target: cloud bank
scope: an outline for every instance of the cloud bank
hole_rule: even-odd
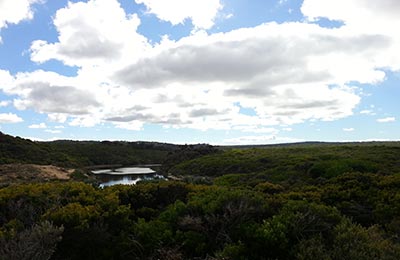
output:
[[[400,65],[400,54],[399,38],[392,32],[393,24],[399,24],[400,20],[395,14],[399,7],[396,1],[337,1],[305,0],[301,9],[309,22],[266,23],[255,27],[239,29],[224,33],[209,34],[206,30],[214,25],[214,20],[222,6],[219,1],[175,1],[135,0],[146,6],[149,13],[155,14],[159,19],[175,24],[182,23],[189,18],[196,30],[190,35],[174,41],[164,37],[161,42],[153,44],[137,31],[141,21],[137,14],[127,14],[116,0],[91,0],[87,2],[70,3],[64,8],[59,10],[54,17],[54,25],[58,32],[58,41],[50,43],[39,39],[31,44],[31,60],[38,63],[58,60],[69,66],[77,66],[78,75],[69,77],[48,71],[36,71],[11,75],[6,71],[0,71],[0,88],[7,94],[17,96],[12,102],[17,109],[30,109],[47,114],[51,120],[76,126],[91,126],[101,123],[110,123],[120,128],[139,130],[146,124],[157,124],[166,127],[202,129],[245,129],[249,132],[259,133],[274,126],[286,126],[307,121],[331,121],[351,116],[361,99],[361,90],[351,83],[375,84],[385,80],[385,70],[398,70]],[[344,25],[339,28],[324,28],[313,22],[321,18],[344,21]],[[255,112],[250,114],[242,113],[243,108]],[[359,16],[360,9],[366,16]]]

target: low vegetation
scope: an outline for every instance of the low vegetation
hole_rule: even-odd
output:
[[[64,140],[48,142],[35,142],[30,140],[17,137],[13,137],[0,132],[0,164],[11,164],[15,163],[47,165],[54,165],[69,168],[108,165],[117,165],[121,166],[128,165],[147,164],[162,163],[170,167],[175,163],[180,162],[186,159],[192,159],[209,153],[213,153],[217,150],[209,145],[202,144],[198,145],[177,145],[153,142],[123,142],[117,141],[113,142],[107,141],[76,141]]]
[[[102,189],[76,180],[83,174],[77,171],[75,180],[12,184],[0,189],[0,259],[143,259],[152,260],[207,259],[211,260],[270,259],[328,260],[355,259],[400,259],[400,143],[371,143],[367,144],[304,145],[296,146],[223,149],[211,149],[203,154],[197,152],[187,157],[169,153],[170,163],[166,171],[185,180],[180,182],[174,181],[143,182],[133,186],[118,185]]]

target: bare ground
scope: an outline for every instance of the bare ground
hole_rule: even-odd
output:
[[[69,176],[74,172],[74,169],[67,169],[51,165],[45,165],[23,164],[5,164],[0,166],[0,183],[12,183],[31,182],[57,180],[68,180],[72,177]]]

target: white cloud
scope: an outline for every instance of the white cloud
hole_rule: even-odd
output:
[[[33,109],[38,112],[51,114],[56,113],[74,115],[80,115],[87,114],[94,110],[100,105],[95,96],[91,91],[86,89],[85,82],[80,80],[80,78],[72,78],[63,76],[53,72],[37,71],[27,73],[18,73],[12,80],[11,86],[6,86],[3,90],[8,94],[18,95],[19,97],[13,101],[15,107],[20,110]]]
[[[165,87],[179,85],[186,90],[182,92],[169,92],[168,96],[181,93],[168,101],[175,103],[181,101],[194,100],[192,96],[197,92],[209,93],[198,102],[208,105],[201,110],[210,112],[225,111],[235,111],[233,103],[239,102],[242,107],[254,109],[260,118],[274,122],[269,124],[288,124],[299,123],[310,119],[333,120],[351,115],[353,109],[358,103],[360,99],[353,89],[343,86],[348,81],[374,82],[379,81],[384,77],[384,72],[374,71],[374,66],[362,68],[355,64],[365,63],[368,57],[361,56],[354,59],[354,64],[350,65],[352,57],[352,48],[359,48],[360,52],[367,51],[372,45],[385,47],[385,39],[371,44],[369,37],[356,37],[339,33],[313,25],[292,23],[279,25],[272,23],[248,29],[243,29],[223,34],[209,35],[202,33],[187,37],[176,42],[169,42],[169,46],[154,56],[143,59],[118,72],[114,78],[118,83],[134,90]],[[335,58],[344,54],[349,60]],[[213,107],[216,103],[220,104],[220,110]],[[303,35],[313,35],[308,39]],[[215,99],[220,102],[211,103]],[[331,58],[332,62],[325,61]]]
[[[135,0],[136,3],[140,4],[144,4],[147,8],[148,12],[156,15],[160,20],[167,21],[174,25],[181,24],[187,19],[190,19],[195,27],[201,29],[207,29],[211,28],[214,24],[214,20],[218,13],[223,7],[219,0]]]
[[[0,101],[0,107],[4,107],[8,106],[11,102],[9,101]]]
[[[385,72],[380,68],[393,69],[400,64],[395,58],[397,54],[396,42],[391,34],[359,31],[348,25],[335,29],[323,28],[315,24],[295,22],[285,23],[267,23],[251,28],[244,28],[225,33],[209,34],[201,30],[174,42],[165,37],[160,43],[151,46],[147,39],[137,32],[140,21],[137,15],[127,15],[116,0],[91,0],[87,2],[70,3],[55,14],[54,23],[59,33],[57,42],[33,41],[31,48],[33,62],[44,62],[55,59],[70,65],[78,66],[78,75],[70,77],[63,76],[53,72],[37,71],[12,75],[8,72],[0,70],[0,87],[6,94],[18,96],[12,102],[19,109],[31,109],[47,115],[50,121],[88,127],[107,122],[124,129],[141,130],[144,124],[157,124],[165,127],[226,130],[237,129],[244,132],[262,133],[273,136],[277,134],[273,128],[278,125],[286,127],[307,121],[330,121],[350,116],[361,100],[361,90],[351,86],[350,82],[374,84],[385,80]],[[307,5],[313,0],[305,0],[302,10],[312,19],[317,17]],[[253,116],[241,114],[240,107],[256,111]],[[154,2],[143,0],[153,13],[152,5],[156,6],[167,1]],[[189,12],[175,22],[180,23],[187,18],[192,19],[194,15]],[[206,27],[204,23],[198,22],[197,27]],[[164,9],[165,14],[168,18],[170,10]],[[208,21],[212,21],[216,14],[209,16]],[[196,1],[203,5],[206,1]]]
[[[117,128],[129,130],[138,131],[143,130],[143,122],[137,121],[132,121],[128,122],[118,122],[113,124],[117,127]]]
[[[398,24],[399,22],[400,2],[396,0],[382,0],[378,1],[372,0],[354,0],[350,1],[346,0],[338,0],[334,1],[330,0],[304,0],[301,10],[309,19],[314,20],[324,17],[333,20],[339,20],[345,22],[347,26],[356,27],[364,32],[369,31],[377,31],[381,32],[384,30],[392,30],[397,27],[389,28],[381,28],[392,23]]]
[[[101,122],[100,118],[97,117],[93,115],[93,116],[88,115],[86,116],[79,116],[73,117],[72,121],[70,122],[69,123],[70,126],[89,127],[93,127],[100,123],[102,123]]]
[[[352,132],[356,130],[353,128],[343,128],[342,130],[346,132]]]
[[[0,90],[7,91],[7,89],[12,88],[12,87],[14,83],[14,79],[12,75],[7,71],[3,70],[0,69]]]
[[[32,5],[35,3],[41,2],[41,0],[0,0],[0,30],[6,27],[10,24],[17,24],[24,20],[28,20],[33,18],[33,14]],[[2,40],[0,36],[0,44]]]
[[[88,118],[88,121],[93,121],[103,108],[100,102],[101,96],[106,94],[108,89],[98,90],[97,82],[89,83],[85,77],[66,77],[53,72],[39,71],[27,73],[19,73],[14,76],[8,77],[4,77],[6,80],[1,81],[1,74],[6,75],[10,74],[0,71],[0,87],[6,94],[18,96],[13,101],[13,106],[20,110],[32,109],[37,112],[47,114],[50,121],[61,123],[65,123],[69,117],[72,121],[71,124],[86,125],[90,125],[83,122],[82,118]],[[76,123],[80,120],[80,124]]]
[[[286,137],[278,137],[274,135],[264,135],[260,136],[243,136],[235,138],[224,139],[222,145],[248,145],[267,144],[288,143],[294,143],[301,142],[305,141],[303,139],[299,139]]]
[[[373,111],[371,110],[366,109],[368,110],[364,110],[360,111],[360,114],[367,115],[371,115],[372,116],[377,114]]]
[[[60,130],[55,130],[47,129],[44,131],[52,134],[59,134],[63,132]]]
[[[250,125],[241,125],[237,126],[233,126],[232,129],[234,130],[238,130],[244,132],[254,133],[263,134],[278,134],[279,132],[277,129],[269,127],[259,127]]]
[[[23,119],[16,115],[17,114],[7,113],[0,113],[0,123],[16,123],[23,122]]]
[[[345,25],[341,30],[346,30],[355,34],[362,35],[384,35],[389,39],[390,43],[385,52],[381,53],[380,57],[374,57],[376,63],[383,67],[388,67],[395,70],[400,70],[400,35],[396,32],[400,25],[400,1],[394,0],[354,0],[350,1],[344,0],[304,0],[301,10],[310,20],[317,20],[321,18],[327,18],[331,20],[336,20],[343,21]]]
[[[226,14],[223,16],[225,20],[226,20],[230,19],[234,17],[234,14],[230,13],[228,14]]]
[[[41,123],[39,124],[33,124],[28,127],[31,129],[46,129],[47,127],[45,123]]]
[[[57,59],[63,61],[66,65],[77,66],[112,65],[124,59],[132,61],[144,52],[148,46],[147,39],[136,32],[139,25],[140,21],[136,14],[126,14],[117,0],[91,0],[86,3],[82,2],[73,3],[69,2],[67,7],[57,11],[54,19],[54,23],[59,33],[58,42],[52,44],[42,40],[34,41],[31,46],[31,57],[33,61],[41,63],[53,59]]]
[[[65,123],[67,121],[68,117],[69,116],[65,114],[55,113],[51,113],[49,114],[48,115],[48,120],[54,122],[61,123]]]
[[[383,118],[377,119],[377,122],[381,123],[385,123],[394,122],[396,121],[396,118],[394,117],[385,117],[387,118]]]

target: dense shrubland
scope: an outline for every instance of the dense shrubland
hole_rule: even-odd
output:
[[[202,144],[196,145],[176,145],[164,143],[150,142],[124,142],[116,141],[112,142],[108,141],[74,141],[64,140],[48,142],[36,142],[26,139],[6,135],[0,132],[0,164],[22,163],[46,165],[50,164],[65,167],[78,167],[108,165],[126,165],[147,164],[162,163],[167,170],[177,163],[211,153],[215,153],[217,149],[209,145]]]
[[[102,189],[89,184],[71,181],[12,185],[0,189],[0,259],[210,259],[297,259],[301,260],[382,259],[400,259],[400,146],[397,142],[384,144],[295,146],[248,149],[229,149],[207,152],[200,158],[201,152],[178,156],[183,150],[169,154],[170,162],[168,172],[182,177],[185,181],[144,182],[134,186],[114,186]]]
[[[399,160],[400,154],[400,143],[367,143],[365,144],[340,144],[336,145],[322,144],[318,146],[306,146],[308,145],[297,146],[277,147],[273,146],[265,148],[229,149],[222,153],[208,155],[191,160],[187,160],[174,166],[170,171],[178,175],[194,175],[217,176],[229,174],[245,173],[248,174],[255,173],[260,174],[272,179],[280,180],[312,178],[313,179],[321,178],[325,179],[337,176],[345,172],[364,172],[385,174],[389,174],[396,170],[400,170]]]
[[[16,252],[24,252],[32,259],[63,259],[398,259],[400,255],[399,230],[400,217],[399,175],[385,176],[369,175],[365,181],[362,174],[348,174],[321,186],[298,188],[294,191],[289,188],[282,189],[278,184],[260,184],[257,189],[242,187],[226,187],[214,185],[197,185],[174,182],[144,183],[134,186],[117,186],[101,189],[82,183],[52,183],[11,186],[0,190],[0,251],[4,259],[11,259]],[[374,182],[377,186],[366,188],[367,182]]]

